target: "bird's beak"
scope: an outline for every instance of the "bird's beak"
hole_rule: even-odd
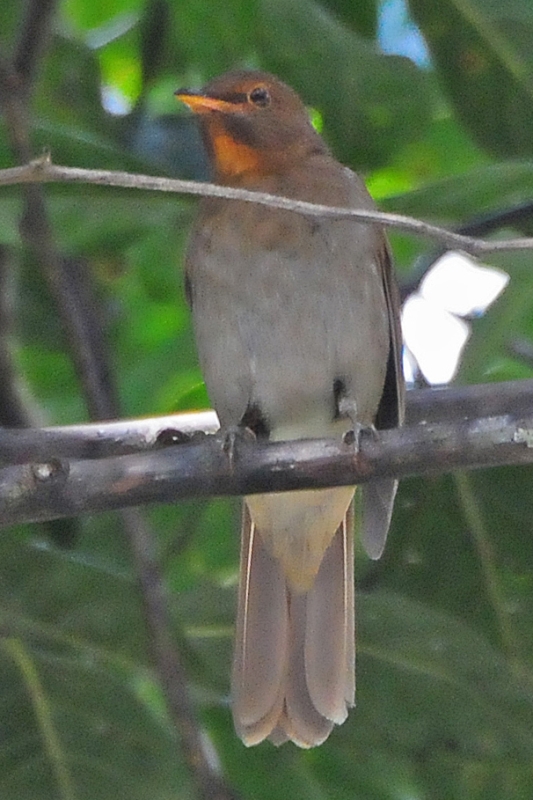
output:
[[[174,94],[179,100],[183,102],[194,112],[200,114],[208,113],[212,111],[227,112],[233,109],[233,104],[227,101],[217,98],[207,96],[200,93],[185,89],[178,89]]]

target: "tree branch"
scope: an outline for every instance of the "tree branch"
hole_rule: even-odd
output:
[[[514,250],[533,249],[533,238],[524,238],[490,241],[449,231],[438,226],[404,215],[321,205],[242,189],[192,181],[173,179],[114,171],[81,169],[53,165],[48,156],[33,161],[23,166],[0,171],[0,186],[28,183],[78,183],[204,196],[231,199],[257,203],[264,206],[292,211],[305,215],[339,219],[356,219],[362,222],[394,228],[423,237],[438,240],[451,248],[460,249],[473,255]]]
[[[219,426],[215,412],[206,411],[197,413],[168,415],[167,417],[147,418],[100,423],[90,423],[70,426],[26,429],[9,429],[0,427],[0,467],[33,462],[44,462],[56,458],[99,459],[115,455],[126,455],[153,448],[159,436],[167,431],[172,431],[164,438],[185,441],[196,432],[216,433]]]
[[[0,245],[0,399],[0,425],[12,427],[28,427],[35,423],[33,410],[30,406],[23,381],[17,370],[13,353],[15,292],[14,287],[15,282],[14,275],[15,269],[13,253],[6,245]]]
[[[404,428],[363,435],[358,454],[350,444],[335,440],[309,440],[269,443],[238,442],[235,463],[229,464],[222,437],[212,436],[150,452],[90,460],[62,460],[55,458],[43,463],[8,467],[0,471],[0,524],[5,525],[50,519],[155,502],[170,502],[195,496],[236,495],[355,484],[382,477],[436,474],[458,469],[533,463],[533,414],[510,414],[449,422],[425,422]]]
[[[215,433],[219,426],[215,411],[176,414],[153,418],[132,419],[48,428],[12,430],[0,428],[0,467],[33,462],[45,462],[55,459],[102,459],[107,457],[126,455],[153,449],[158,444],[187,442],[196,433]],[[511,414],[518,418],[527,417],[532,413],[533,399],[533,380],[513,381],[452,388],[412,390],[407,393],[406,421],[408,425],[474,420],[486,417],[497,417]]]

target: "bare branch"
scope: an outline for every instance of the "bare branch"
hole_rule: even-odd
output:
[[[170,415],[161,417],[135,419],[26,430],[0,429],[0,466],[45,462],[54,459],[100,459],[112,456],[126,455],[153,449],[158,443],[187,441],[196,433],[215,433],[218,429],[218,420],[214,410]],[[480,418],[513,415],[527,418],[532,412],[533,380],[513,381],[452,388],[408,391],[407,396],[407,423],[411,425],[451,421],[463,422]]]
[[[483,417],[503,416],[507,414],[528,417],[533,411],[533,379],[461,386],[435,389],[422,389],[407,392],[406,415],[407,424],[435,422],[474,420]]]
[[[0,422],[1,426],[18,427],[30,427],[35,421],[33,411],[30,407],[23,381],[16,368],[13,343],[14,333],[14,283],[15,266],[13,254],[7,246],[0,244],[0,399]]]
[[[0,427],[0,466],[23,464],[33,462],[44,462],[54,458],[96,459],[117,455],[126,455],[153,448],[161,434],[165,431],[180,432],[168,434],[179,441],[181,433],[185,439],[196,432],[216,433],[219,426],[215,411],[170,415],[166,417],[148,418],[100,423],[92,423],[61,427],[12,430]]]
[[[239,443],[235,464],[230,466],[220,436],[207,436],[202,440],[145,453],[101,459],[72,461],[53,459],[45,463],[10,467],[0,470],[0,525],[36,521],[156,502],[170,502],[195,496],[234,495],[356,484],[380,477],[443,473],[448,471],[501,465],[533,463],[533,416],[510,414],[456,422],[426,423],[364,436],[358,454],[350,444],[335,440],[317,440],[268,443]]]
[[[114,171],[73,168],[53,165],[48,157],[34,160],[24,166],[0,171],[0,186],[28,183],[78,183],[111,186],[125,188],[223,198],[257,203],[264,206],[292,211],[305,215],[339,219],[356,219],[362,222],[394,228],[423,237],[437,240],[452,248],[459,249],[474,255],[515,250],[533,249],[533,238],[526,237],[515,239],[489,241],[449,231],[441,227],[404,215],[321,205],[242,189],[192,181],[173,179]]]

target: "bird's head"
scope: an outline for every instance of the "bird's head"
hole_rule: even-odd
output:
[[[241,183],[244,176],[252,176],[274,174],[312,154],[328,152],[325,144],[312,126],[306,108],[298,96],[292,89],[272,75],[258,71],[233,71],[214,79],[198,92],[184,89],[175,92],[176,96],[199,116],[207,150],[218,180],[225,183]]]

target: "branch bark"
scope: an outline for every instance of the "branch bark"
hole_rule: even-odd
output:
[[[336,440],[308,440],[273,443],[239,441],[235,460],[230,464],[224,446],[224,437],[213,436],[144,453],[89,460],[51,459],[43,463],[18,465],[0,470],[0,525],[36,521],[158,502],[170,502],[195,496],[236,495],[355,484],[381,477],[436,474],[459,469],[470,469],[501,465],[533,463],[533,410],[527,415],[509,414],[448,422],[423,422],[405,428],[364,434],[357,453],[352,445]]]
[[[154,418],[130,419],[50,428],[11,430],[0,427],[0,467],[59,459],[103,459],[108,457],[126,455],[153,449],[157,444],[186,442],[196,433],[215,433],[218,429],[218,421],[214,411],[177,414]],[[470,421],[482,418],[514,415],[517,419],[529,417],[533,412],[533,380],[519,380],[462,387],[416,390],[407,392],[406,421],[408,425]]]

